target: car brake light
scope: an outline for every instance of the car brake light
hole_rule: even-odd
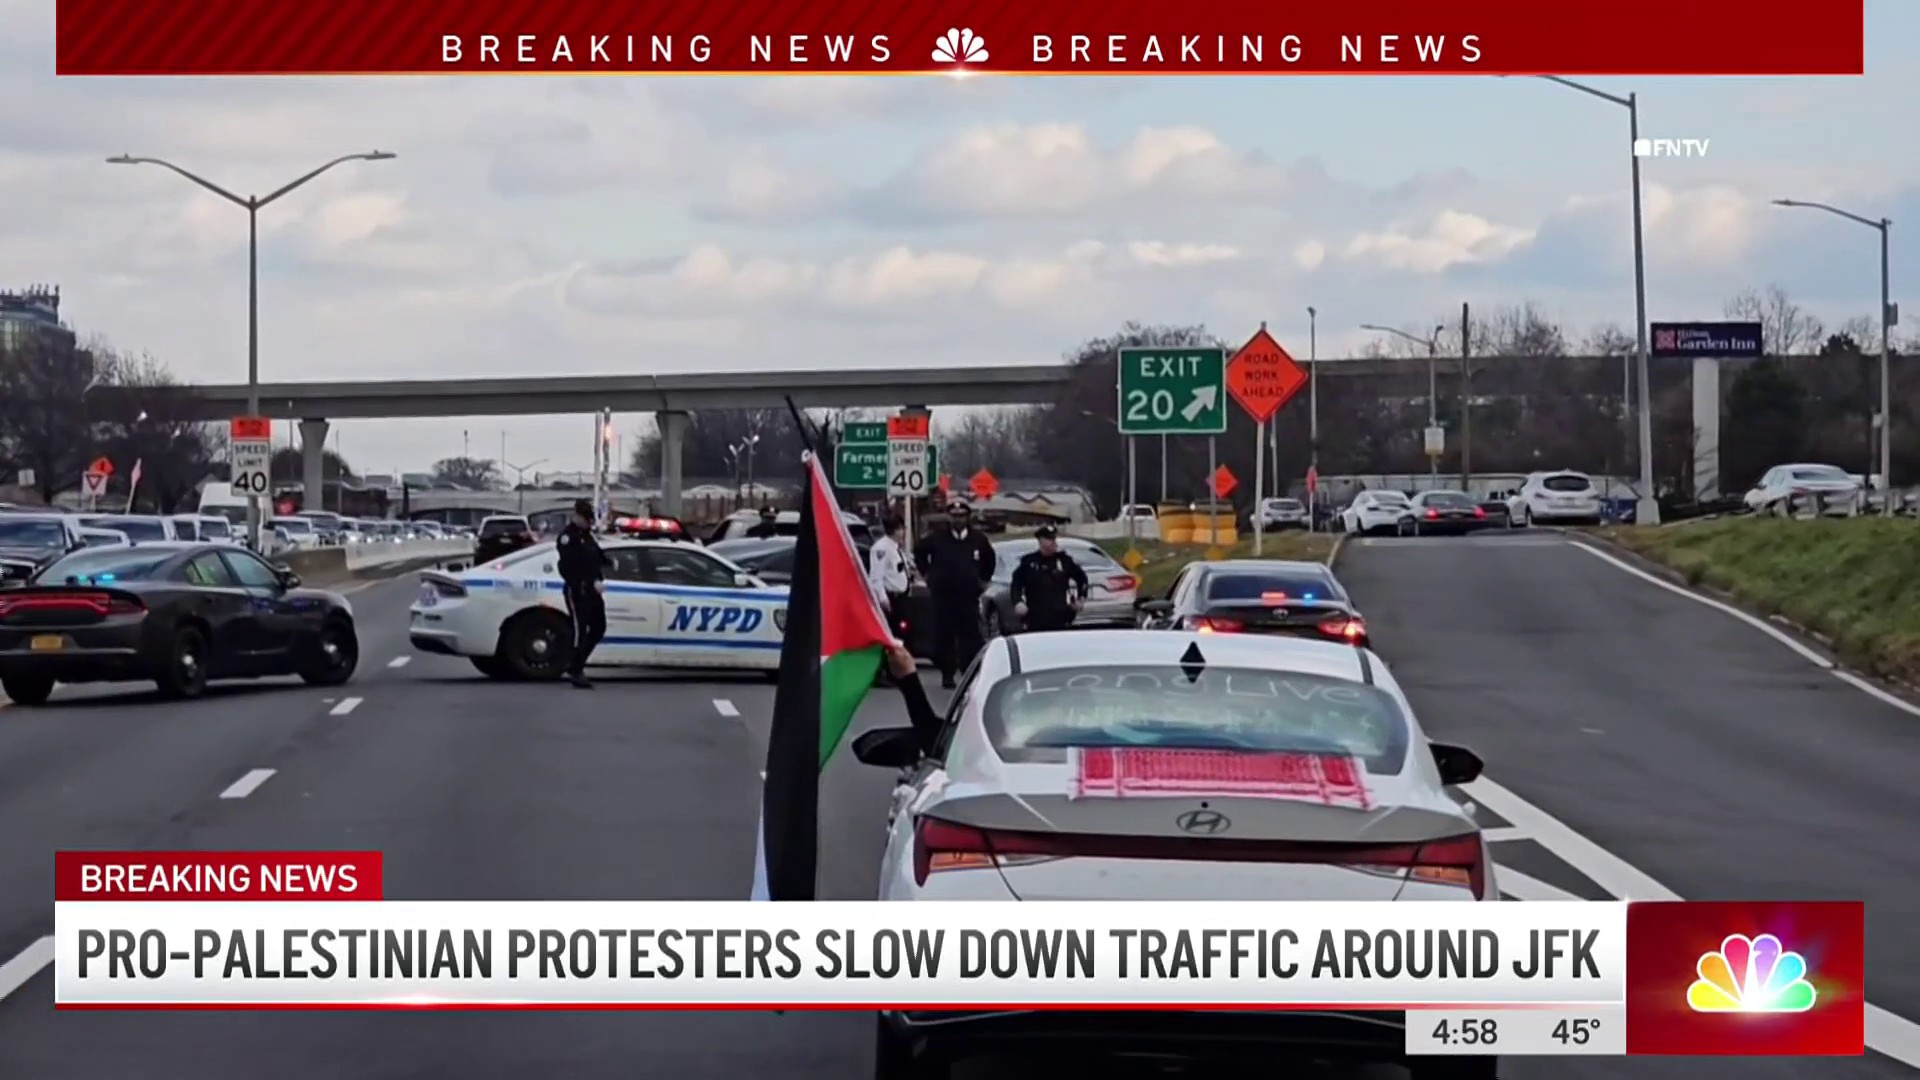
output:
[[[1354,643],[1364,643],[1367,636],[1364,620],[1356,616],[1333,615],[1317,624],[1317,628],[1327,636]]]
[[[1335,843],[1282,840],[1211,839],[1197,842],[1193,837],[1135,836],[987,831],[922,815],[916,822],[914,860],[916,882],[923,885],[932,873],[1024,865],[1071,857],[1151,859],[1155,860],[1329,865],[1402,872],[1411,880],[1469,888],[1477,900],[1486,898],[1487,858],[1478,832],[1424,843]]]
[[[18,611],[35,610],[80,610],[99,615],[130,614],[146,612],[145,604],[136,598],[102,593],[74,593],[76,594],[34,595],[0,599],[0,618]]]
[[[1266,605],[1284,605],[1289,599],[1288,595],[1284,592],[1273,591],[1271,592],[1263,592],[1261,596],[1261,602]]]
[[[1482,519],[1486,518],[1487,514],[1485,508],[1481,506],[1476,506],[1474,509],[1475,516]]]
[[[1138,579],[1129,575],[1115,575],[1107,579],[1107,586],[1109,591],[1120,592],[1136,589],[1138,585]]]
[[[1201,633],[1236,633],[1244,630],[1244,624],[1238,620],[1217,617],[1195,616],[1188,619],[1188,629]]]
[[[1425,512],[1425,517],[1429,519],[1437,519],[1439,516],[1439,512],[1435,509],[1427,509]]]

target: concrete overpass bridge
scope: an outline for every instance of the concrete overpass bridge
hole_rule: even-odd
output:
[[[303,479],[310,505],[319,505],[323,451],[330,419],[572,414],[592,414],[602,410],[655,413],[662,438],[662,504],[666,513],[682,512],[682,452],[686,415],[693,411],[781,406],[790,398],[800,408],[852,408],[1035,404],[1055,401],[1074,380],[1074,366],[1047,364],[888,369],[862,368],[526,378],[265,383],[259,386],[260,412],[268,417],[299,421],[303,448]],[[89,414],[100,420],[132,420],[142,409],[181,419],[220,421],[245,412],[248,394],[244,383],[164,388],[95,387],[88,395]],[[1460,358],[1322,359],[1317,375],[1323,378],[1363,378],[1382,395],[1424,394],[1430,363],[1436,377],[1453,381],[1463,374]],[[1476,395],[1516,392],[1544,364],[1576,364],[1605,371],[1621,370],[1621,358],[1473,357],[1470,369]],[[1695,471],[1717,471],[1718,380],[1718,360],[1692,361],[1696,425],[1708,439]]]

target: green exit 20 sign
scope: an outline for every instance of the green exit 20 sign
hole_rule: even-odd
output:
[[[1226,349],[1216,347],[1177,347],[1169,348],[1124,348],[1118,351],[1118,427],[1122,435],[1217,435],[1227,431],[1225,379]]]

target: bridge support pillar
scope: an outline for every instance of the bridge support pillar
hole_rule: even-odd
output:
[[[1719,488],[1721,395],[1720,390],[1721,365],[1719,358],[1699,357],[1693,361],[1692,379],[1693,417],[1693,486],[1696,499],[1704,501],[1718,498],[1721,493]]]
[[[323,510],[324,472],[324,452],[330,425],[326,419],[309,418],[301,420],[299,425],[302,453],[303,510]]]
[[[683,514],[682,498],[683,482],[683,448],[688,413],[677,411],[661,411],[655,414],[661,441],[661,468],[662,512],[667,516],[678,518]]]

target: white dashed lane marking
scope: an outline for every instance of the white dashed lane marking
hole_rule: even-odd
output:
[[[277,771],[272,769],[254,769],[237,780],[220,794],[221,799],[244,799],[268,780]]]
[[[731,718],[736,718],[741,715],[738,709],[729,699],[717,698],[712,702],[716,710],[720,715]]]
[[[330,711],[330,715],[337,716],[344,716],[350,714],[362,703],[363,699],[359,697],[349,697],[338,702]]]
[[[401,656],[393,658],[386,667],[396,669],[406,666],[410,661],[411,657],[407,656]]]

